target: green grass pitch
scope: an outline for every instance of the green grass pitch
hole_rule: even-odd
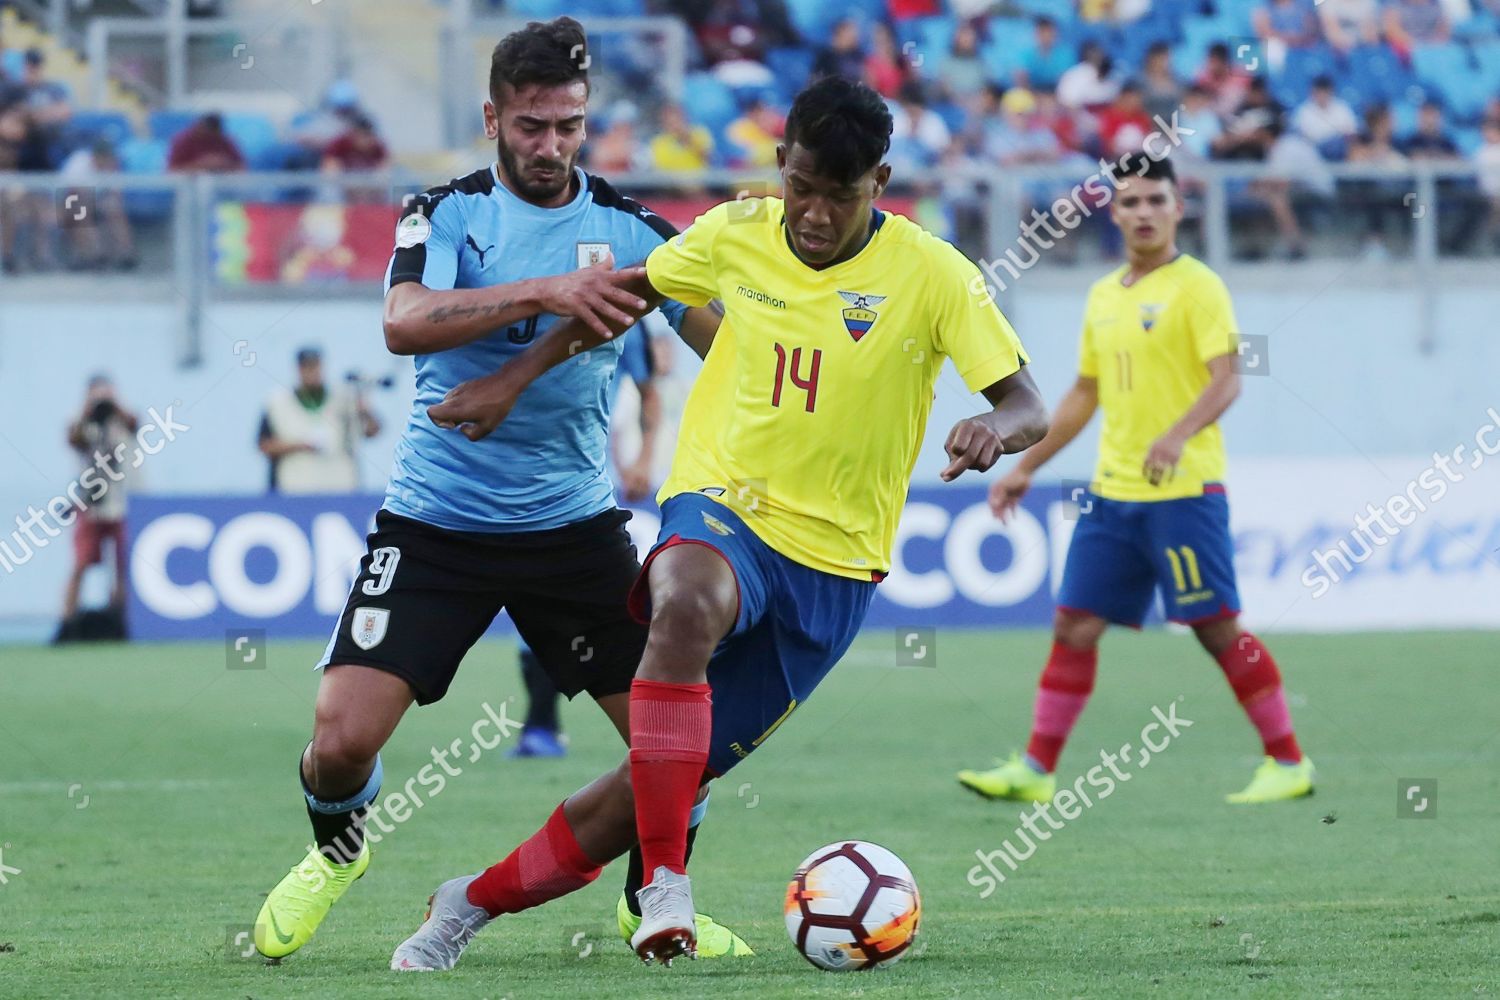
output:
[[[815,697],[761,750],[718,784],[693,864],[698,905],[742,932],[760,952],[752,959],[642,968],[611,930],[623,864],[574,897],[490,925],[454,972],[407,979],[386,971],[391,950],[419,921],[426,896],[442,879],[483,868],[533,831],[563,796],[621,758],[622,746],[586,701],[564,710],[573,751],[565,761],[506,761],[506,744],[484,754],[381,842],[368,876],[351,890],[310,945],[278,967],[232,955],[229,941],[252,921],[263,894],[301,854],[309,832],[292,769],[310,728],[319,643],[271,643],[264,669],[228,670],[220,644],[0,651],[0,997],[453,997],[476,998],[779,997],[1476,996],[1500,991],[1494,956],[1500,921],[1500,747],[1497,633],[1269,636],[1286,676],[1303,742],[1320,769],[1314,798],[1266,807],[1227,807],[1221,797],[1247,781],[1259,747],[1217,669],[1188,637],[1158,631],[1107,637],[1095,697],[1061,763],[1064,782],[1137,735],[1170,702],[1192,724],[1173,745],[1045,843],[986,899],[966,878],[979,850],[993,850],[1013,832],[1021,809],[964,794],[952,774],[1024,744],[1045,633],[942,631],[933,667],[896,669],[892,634],[869,631]],[[782,926],[781,901],[789,871],[808,851],[837,838],[867,838],[892,848],[912,866],[925,898],[920,943],[895,968],[867,974],[822,974],[793,953]],[[522,694],[511,646],[487,642],[472,653],[445,702],[410,714],[385,754],[387,792],[417,773],[434,747],[468,739],[485,700],[519,717]],[[1398,818],[1399,779],[1437,779],[1427,818]]]

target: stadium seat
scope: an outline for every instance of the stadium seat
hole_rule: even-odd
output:
[[[241,151],[249,168],[253,170],[263,170],[278,169],[281,165],[277,131],[274,125],[263,115],[249,113],[231,113],[224,116],[225,132]]]
[[[505,13],[511,16],[544,19],[550,19],[569,12],[567,8],[573,6],[562,0],[507,0]]]
[[[121,143],[118,149],[123,172],[135,174],[157,174],[167,172],[168,142],[162,139],[130,137]],[[174,195],[171,191],[132,189],[124,192],[123,200],[126,211],[132,220],[139,222],[155,221],[168,218],[173,211]]]
[[[739,106],[731,90],[724,84],[709,73],[697,72],[689,75],[685,83],[683,100],[684,106],[690,119],[716,131],[726,126],[739,115]]]
[[[1500,38],[1477,43],[1472,46],[1472,53],[1479,70],[1479,74],[1484,88],[1500,96]]]
[[[1033,26],[1026,20],[1017,18],[991,19],[988,27],[989,37],[980,46],[980,55],[992,79],[1009,81],[1013,73],[1021,64],[1021,58],[1034,34]]]
[[[129,118],[119,112],[107,111],[78,110],[69,119],[66,140],[69,149],[76,149],[89,144],[98,139],[105,139],[117,148],[126,140],[133,136],[133,127]]]
[[[780,102],[787,105],[803,87],[811,74],[815,58],[811,50],[804,48],[781,47],[768,50],[766,54],[766,64],[776,78]]]
[[[164,141],[168,143],[179,133],[188,127],[202,115],[198,112],[183,110],[161,109],[151,112],[148,118],[148,133],[150,138]]]
[[[1451,103],[1453,96],[1463,91],[1466,78],[1472,78],[1473,71],[1467,47],[1456,43],[1440,43],[1414,46],[1412,53],[1412,66],[1418,82],[1437,91]]]

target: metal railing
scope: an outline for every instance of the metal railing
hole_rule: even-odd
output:
[[[131,221],[141,262],[128,278],[96,273],[22,271],[0,275],[1,294],[77,302],[124,293],[172,301],[180,328],[181,360],[191,365],[200,357],[204,311],[219,301],[277,298],[369,297],[378,286],[392,245],[392,228],[405,198],[435,181],[392,172],[333,176],[312,172],[216,174],[104,175],[68,182],[47,174],[0,174],[0,221],[8,253],[48,239],[66,249],[75,228],[98,224],[116,194]],[[1189,208],[1179,244],[1238,282],[1263,274],[1278,287],[1321,286],[1335,281],[1411,287],[1422,296],[1418,340],[1426,348],[1436,342],[1436,305],[1440,287],[1491,282],[1500,252],[1500,204],[1479,193],[1474,172],[1465,166],[1420,162],[1395,170],[1350,165],[1333,167],[1331,192],[1294,195],[1301,214],[1323,213],[1325,227],[1312,233],[1308,263],[1285,266],[1255,258],[1255,242],[1271,231],[1259,187],[1274,178],[1253,165],[1207,165],[1184,182]],[[1040,167],[1010,170],[946,170],[897,178],[885,203],[930,222],[978,263],[1004,306],[1012,309],[1032,281],[1039,288],[1080,280],[1078,264],[1100,271],[1118,260],[1103,205],[1092,205],[1090,219],[1031,254],[1018,252],[1043,232],[1037,215],[1063,219],[1055,201],[1082,189],[1085,178]],[[627,192],[685,225],[693,214],[725,199],[779,192],[775,176],[716,170],[694,175],[639,173],[613,179]],[[1385,216],[1387,245],[1376,260],[1362,243],[1372,212]],[[1454,233],[1469,233],[1467,246],[1454,242]]]

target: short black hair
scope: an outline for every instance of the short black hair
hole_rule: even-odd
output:
[[[1161,180],[1176,185],[1176,173],[1170,158],[1166,156],[1159,158],[1153,157],[1143,152],[1131,152],[1125,154],[1112,164],[1109,171],[1114,178],[1122,180],[1133,176],[1149,180]]]
[[[788,148],[797,143],[813,154],[816,173],[842,184],[850,184],[878,165],[889,149],[893,127],[893,118],[885,102],[876,91],[862,83],[835,76],[827,76],[810,85],[795,98],[786,121],[784,141]]]
[[[534,21],[504,37],[495,47],[492,54],[489,85],[491,101],[499,106],[503,83],[518,89],[530,84],[559,85],[579,80],[588,81],[587,69],[590,63],[585,32],[581,23],[572,17],[562,16],[548,22]]]
[[[1327,74],[1320,74],[1313,79],[1312,84],[1312,89],[1323,89],[1332,90],[1334,86],[1333,78]]]

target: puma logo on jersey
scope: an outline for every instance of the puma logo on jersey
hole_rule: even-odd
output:
[[[485,267],[485,255],[491,250],[495,248],[494,244],[482,249],[478,245],[472,235],[466,234],[466,239],[467,245],[475,251],[479,257],[479,265],[481,269]]]

